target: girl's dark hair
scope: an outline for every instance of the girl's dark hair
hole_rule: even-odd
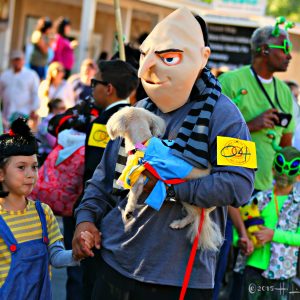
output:
[[[9,192],[7,192],[3,191],[3,186],[1,181],[0,184],[0,198],[4,198],[8,196]],[[2,158],[4,159],[0,159],[0,169],[2,169],[3,170],[9,159],[10,158]]]
[[[198,15],[194,16],[200,25],[203,33],[203,37],[205,46],[206,46],[210,47],[209,46],[208,31],[206,23],[203,18]]]
[[[44,33],[50,28],[51,28],[53,24],[51,20],[47,17],[43,17],[41,18],[37,21],[36,30],[41,32]]]
[[[64,18],[62,17],[58,19],[57,24],[57,33],[64,37],[66,37],[65,32],[65,28],[67,25],[71,25],[71,21],[67,18]]]

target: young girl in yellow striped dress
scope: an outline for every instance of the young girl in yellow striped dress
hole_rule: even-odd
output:
[[[12,127],[8,133],[0,135],[0,300],[40,299],[47,300],[52,300],[49,270],[49,263],[55,267],[74,266],[80,264],[74,260],[71,250],[65,250],[57,221],[51,210],[46,204],[42,204],[38,201],[35,202],[27,198],[36,183],[38,171],[37,152],[37,142],[26,123],[26,120],[20,118],[13,122]]]

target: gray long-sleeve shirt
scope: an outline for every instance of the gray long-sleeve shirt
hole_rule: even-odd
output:
[[[203,178],[186,182],[175,186],[176,202],[165,202],[158,212],[145,205],[141,205],[136,210],[134,219],[129,228],[125,228],[122,219],[120,210],[124,209],[127,200],[111,195],[115,167],[121,140],[111,141],[108,145],[102,159],[93,176],[87,185],[84,197],[76,213],[77,224],[85,221],[94,222],[102,233],[102,255],[107,264],[126,277],[145,282],[176,286],[181,286],[191,248],[191,244],[186,237],[187,229],[173,230],[168,226],[172,221],[183,217],[181,200],[204,208],[218,206],[211,214],[211,218],[220,226],[222,234],[224,233],[227,214],[227,205],[239,206],[247,202],[253,190],[254,176],[254,170],[241,167],[218,166],[216,160],[216,136],[223,136],[233,137],[250,141],[250,135],[246,124],[238,109],[229,99],[222,95],[216,104],[209,125],[209,152],[212,169],[211,174]],[[189,284],[190,288],[213,288],[217,253],[212,251],[198,251]],[[167,129],[164,138],[174,139],[193,103],[188,102],[178,110],[163,114],[158,108],[155,113],[164,119],[167,125]],[[144,103],[138,102],[139,107]]]

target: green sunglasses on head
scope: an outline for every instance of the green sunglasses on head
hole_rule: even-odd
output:
[[[292,50],[292,44],[289,40],[285,39],[284,38],[283,45],[268,44],[269,49],[270,48],[281,49],[283,50],[285,54],[289,54]]]
[[[275,155],[274,166],[275,170],[280,174],[285,174],[288,176],[292,176],[299,175],[300,173],[300,158],[297,157],[290,161],[286,161],[286,160],[282,153],[278,153]]]
[[[285,54],[287,55],[291,53],[292,49],[292,44],[290,40],[284,39],[283,44],[284,45],[268,44],[267,43],[268,48],[275,49],[282,49]],[[260,47],[255,50],[260,51],[261,51],[261,48]]]

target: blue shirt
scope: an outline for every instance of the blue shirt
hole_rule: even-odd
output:
[[[253,189],[254,177],[254,170],[240,167],[224,166],[218,166],[216,160],[216,136],[228,136],[246,140],[250,140],[250,135],[246,124],[241,114],[235,105],[223,94],[216,103],[209,125],[209,159],[212,166],[211,174],[200,179],[188,181],[181,184],[175,185],[176,202],[164,202],[159,212],[144,204],[136,209],[134,220],[130,222],[131,227],[125,229],[120,212],[125,206],[128,200],[111,195],[117,157],[121,141],[120,139],[109,142],[102,159],[92,178],[87,184],[83,200],[76,211],[77,224],[86,221],[96,223],[102,233],[102,258],[114,269],[125,276],[139,281],[174,286],[181,286],[191,248],[191,244],[186,236],[188,229],[174,230],[168,227],[173,220],[182,218],[182,201],[206,208],[214,206],[218,207],[210,214],[213,221],[219,225],[222,233],[224,233],[227,214],[227,205],[240,206],[249,200]],[[212,289],[214,285],[214,281],[217,253],[210,251],[198,251],[189,284],[190,288]],[[188,102],[177,110],[167,113],[161,112],[158,108],[154,113],[161,117],[165,120],[167,128],[164,139],[174,139],[193,103]],[[143,101],[139,101],[137,106],[143,106]]]

